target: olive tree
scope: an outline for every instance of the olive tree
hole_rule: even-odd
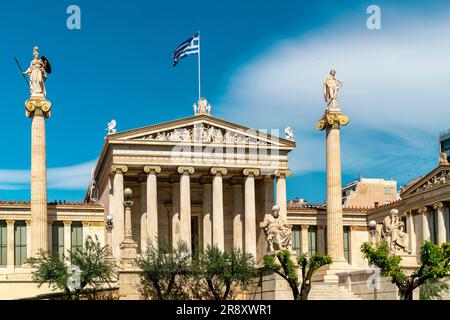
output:
[[[369,263],[379,267],[382,275],[390,277],[392,283],[396,284],[399,291],[401,300],[413,300],[413,290],[424,284],[427,280],[443,278],[450,274],[450,243],[444,243],[440,246],[426,240],[420,248],[420,267],[414,271],[411,275],[407,276],[400,266],[401,257],[390,252],[388,244],[385,241],[375,246],[370,243],[366,242],[361,245],[361,250]]]
[[[111,253],[108,246],[102,246],[96,236],[94,241],[89,235],[86,239],[83,247],[72,250],[68,250],[66,255],[60,256],[54,256],[47,251],[40,250],[37,256],[28,259],[27,261],[34,269],[32,272],[33,281],[37,282],[40,288],[45,282],[54,290],[58,290],[62,291],[67,299],[79,299],[81,294],[94,291],[99,290],[106,285],[111,288],[111,283],[116,281],[114,266],[109,259]]]
[[[297,257],[297,264],[301,269],[301,283],[299,279],[296,266],[292,258],[289,250],[280,250],[276,255],[278,262],[276,260],[274,255],[266,255],[264,258],[264,264],[266,268],[276,273],[287,281],[292,291],[294,300],[308,300],[308,295],[311,289],[311,279],[315,272],[321,267],[332,263],[332,258],[326,255],[314,254],[309,258],[305,253]]]

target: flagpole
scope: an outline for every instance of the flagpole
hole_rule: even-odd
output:
[[[199,47],[198,54],[198,89],[199,101],[201,98],[201,61],[200,50],[201,52],[200,43],[200,32],[198,29],[198,43]]]

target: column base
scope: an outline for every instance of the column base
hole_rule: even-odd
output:
[[[339,284],[339,273],[347,272],[356,269],[350,265],[347,261],[337,261],[329,265],[324,266],[318,269],[313,276],[312,281],[317,282],[323,282],[329,284]]]

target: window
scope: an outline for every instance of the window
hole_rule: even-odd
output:
[[[292,230],[292,249],[298,254],[296,255],[300,255],[302,251],[301,244],[301,226],[299,225],[293,225]]]
[[[344,231],[343,235],[344,237],[343,241],[344,245],[344,256],[346,260],[346,261],[350,263],[350,227],[348,226],[344,226]]]
[[[0,266],[6,266],[7,262],[7,225],[5,221],[0,221]]]
[[[317,251],[317,226],[309,226],[308,229],[308,249],[309,257],[312,257]]]
[[[391,191],[394,190],[390,187],[385,187],[384,190],[384,194],[387,195],[394,193]]]
[[[52,254],[55,258],[57,256],[61,258],[64,256],[64,225],[62,221],[57,221],[52,223]]]
[[[26,234],[26,223],[23,221],[16,221],[14,225],[15,255],[15,265],[19,266],[25,263],[26,262],[27,246],[26,241],[27,243]]]
[[[82,223],[80,222],[72,222],[71,227],[71,250],[74,251],[77,249],[81,249],[83,246],[83,234]]]

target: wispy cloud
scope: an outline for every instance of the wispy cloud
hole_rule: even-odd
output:
[[[343,171],[350,174],[361,173],[366,176],[377,176],[405,181],[430,169],[437,163],[437,134],[449,126],[447,95],[450,81],[450,42],[444,41],[450,33],[450,12],[441,12],[435,17],[406,14],[404,20],[399,19],[393,24],[384,24],[382,30],[370,31],[363,27],[366,21],[360,20],[357,28],[353,22],[343,20],[309,34],[278,42],[258,58],[238,70],[230,80],[229,87],[220,104],[229,107],[223,113],[224,117],[242,122],[242,118],[253,127],[283,128],[289,125],[295,129],[298,148],[292,153],[291,166],[297,173],[325,170],[325,156],[324,133],[315,130],[315,124],[324,111],[322,80],[332,67],[337,68],[337,78],[344,82],[340,97],[340,104],[344,112],[350,116],[350,125],[341,131]]]
[[[84,190],[87,188],[91,174],[92,169],[97,161],[95,160],[94,160],[66,167],[61,167],[49,168],[47,172],[48,186],[49,189],[64,190]],[[0,190],[13,190],[30,189],[30,170],[14,170],[0,169]]]

